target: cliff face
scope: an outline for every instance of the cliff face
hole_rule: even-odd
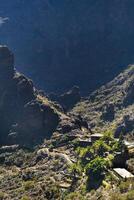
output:
[[[27,78],[23,75],[17,72],[14,68],[14,57],[11,51],[5,46],[0,46],[0,144],[5,143],[17,143],[24,144],[29,143],[31,144],[40,140],[45,137],[50,136],[57,126],[59,121],[59,116],[49,103],[43,96],[41,101],[39,98],[40,96],[37,91],[34,87],[32,81]]]

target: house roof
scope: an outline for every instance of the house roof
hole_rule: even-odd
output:
[[[103,134],[97,133],[93,134],[92,133],[91,137],[103,137]]]
[[[128,149],[134,148],[134,142],[129,142],[125,140],[124,142]]]
[[[134,178],[134,175],[125,169],[123,168],[115,168],[113,169],[115,173],[116,172],[120,177],[125,178]]]

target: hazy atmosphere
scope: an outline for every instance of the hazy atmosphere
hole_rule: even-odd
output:
[[[111,1],[103,0],[100,1],[96,0],[34,0],[16,0],[12,1],[8,0],[1,0],[0,13],[0,40],[2,44],[7,44],[14,52],[16,56],[16,68],[31,77],[39,87],[44,89],[48,92],[62,92],[69,89],[74,85],[78,85],[80,87],[82,94],[87,94],[113,78],[118,73],[128,64],[134,63],[134,28],[133,24],[134,18],[133,10],[134,2],[133,0],[115,0]]]

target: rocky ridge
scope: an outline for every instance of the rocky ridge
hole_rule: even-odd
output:
[[[126,70],[118,75],[115,79],[104,86],[92,93],[88,98],[84,99],[83,99],[75,106],[71,112],[71,115],[80,115],[87,120],[89,125],[93,131],[94,132],[104,132],[102,131],[112,128],[116,129],[115,130],[115,134],[118,138],[121,132],[125,135],[128,134],[128,136],[133,136],[134,125],[134,117],[133,113],[134,109],[134,65],[129,65]]]

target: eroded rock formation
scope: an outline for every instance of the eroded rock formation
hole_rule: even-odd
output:
[[[36,142],[47,136],[50,136],[57,126],[59,121],[59,117],[56,111],[48,102],[45,105],[45,100],[43,103],[43,96],[41,102],[37,97],[38,93],[34,87],[32,81],[23,75],[17,72],[14,67],[14,57],[12,52],[5,46],[0,46],[0,144],[7,143],[13,144],[16,143],[25,144],[29,143],[31,144]]]

